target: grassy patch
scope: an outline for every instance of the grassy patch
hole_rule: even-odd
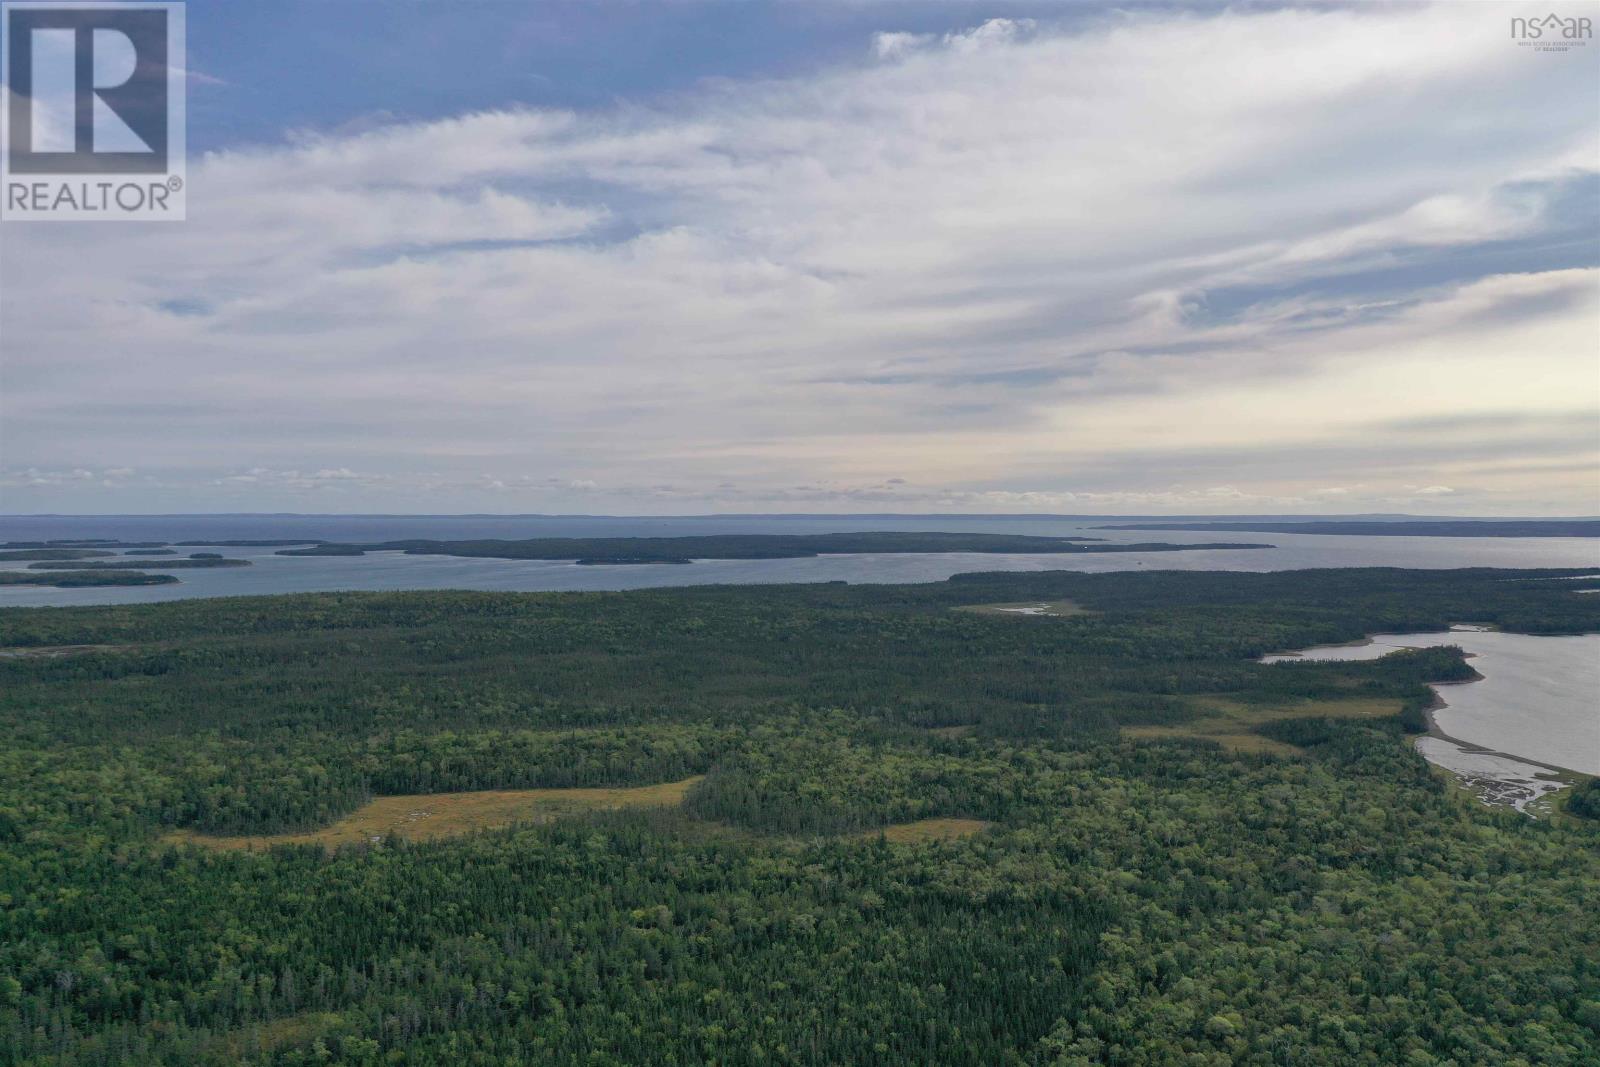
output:
[[[18,659],[53,658],[77,654],[111,651],[132,647],[124,645],[102,645],[88,644],[82,645],[15,647],[0,648],[0,659]]]
[[[1266,723],[1279,720],[1315,717],[1368,719],[1393,717],[1399,713],[1402,701],[1392,698],[1357,698],[1326,700],[1307,700],[1265,705],[1252,705],[1222,698],[1204,697],[1192,701],[1202,717],[1177,725],[1127,727],[1123,731],[1125,736],[1141,739],[1199,738],[1216,742],[1230,751],[1253,754],[1293,755],[1302,752],[1298,747],[1260,735],[1254,729]]]
[[[1009,603],[959,606],[955,610],[980,614],[1019,617],[1036,617],[1043,616],[1060,617],[1090,614],[1092,613],[1071,600],[1052,600],[1050,601],[1033,601]]]
[[[288,844],[320,844],[329,849],[399,836],[412,841],[432,840],[520,822],[547,821],[565,815],[622,808],[678,806],[700,775],[680,781],[642,787],[503,790],[379,797],[327,827],[315,831],[264,835],[224,836],[178,831],[166,836],[167,841],[223,850],[256,849]]]
[[[953,840],[974,835],[988,829],[994,824],[985,820],[954,818],[930,818],[907,823],[891,825],[878,830],[867,831],[857,835],[864,839],[874,839],[881,835],[892,843],[912,843]]]
[[[244,1062],[247,1057],[263,1052],[273,1052],[283,1048],[309,1044],[313,1039],[348,1030],[350,1025],[341,1015],[327,1012],[312,1012],[269,1020],[215,1035],[205,1048],[211,1054],[225,1057],[236,1062]]]

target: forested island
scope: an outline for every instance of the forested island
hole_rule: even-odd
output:
[[[920,532],[863,532],[804,535],[710,535],[677,537],[539,538],[520,540],[403,540],[360,544],[320,543],[308,548],[282,550],[276,554],[290,556],[356,556],[371,551],[400,551],[408,554],[515,559],[572,560],[588,565],[662,563],[679,565],[697,559],[781,559],[845,553],[937,553],[941,552],[1054,554],[1182,551],[1200,549],[1271,549],[1265,544],[1225,543],[1187,545],[1159,543],[1123,544],[1082,537],[1051,537],[999,534]]]
[[[1164,530],[1254,532],[1374,536],[1497,537],[1600,537],[1600,519],[1552,519],[1548,520],[1396,520],[1392,521],[1328,520],[1298,521],[1207,521],[1173,522],[1151,521],[1099,526],[1106,530],[1159,531]]]
[[[979,574],[911,586],[725,586],[612,593],[338,593],[0,612],[0,1064],[12,1064],[1059,1064],[1593,1064],[1600,1055],[1600,829],[1591,786],[1542,820],[1482,806],[1418,757],[1406,737],[1423,726],[1430,682],[1472,676],[1459,648],[1429,649],[1358,662],[1255,663],[1262,653],[1471,622],[1537,634],[1600,630],[1600,582],[1578,571],[1380,570]]]
[[[280,539],[243,539],[221,540],[191,540],[172,542],[177,547],[268,547],[318,544],[325,543],[317,539],[302,538]]]
[[[225,558],[215,554],[195,553],[186,558],[168,558],[113,561],[89,560],[33,563],[28,565],[31,570],[66,570],[89,571],[152,569],[158,570],[187,569],[251,566],[250,560]]]
[[[0,585],[24,585],[66,588],[80,587],[157,585],[178,583],[179,579],[171,575],[146,573],[121,569],[57,570],[53,569],[48,571],[16,571],[0,570]]]
[[[176,554],[166,550],[132,550],[144,556],[163,553],[162,558],[104,559],[115,554],[107,551],[84,549],[50,548],[46,549],[13,549],[0,551],[0,559],[14,562],[30,560],[25,571],[0,570],[0,585],[48,586],[57,588],[160,585],[177,583],[179,579],[171,574],[146,572],[186,569],[205,569],[251,566],[250,560],[226,558],[216,553],[191,553],[187,558],[164,558]]]
[[[112,556],[116,554],[111,551],[76,548],[32,548],[28,549],[12,549],[0,550],[0,562],[31,561],[69,561]]]
[[[156,548],[165,546],[167,542],[151,541],[127,542],[111,539],[60,539],[56,540],[39,541],[14,540],[0,543],[0,549],[94,549],[99,550],[141,548]]]
[[[62,555],[49,558],[84,558],[97,555],[114,555],[114,550],[120,550],[127,555],[155,555],[176,554],[176,549],[186,547],[265,547],[311,545],[324,543],[316,539],[301,538],[293,539],[193,540],[172,542],[162,541],[123,541],[112,539],[73,539],[0,542],[0,558],[9,558],[2,553],[13,551],[43,551],[55,553],[78,552],[78,556]]]

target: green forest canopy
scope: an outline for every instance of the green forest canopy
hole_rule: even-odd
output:
[[[0,648],[93,647],[77,655],[0,660],[0,951],[0,1063],[294,1063],[1589,1064],[1600,1051],[1600,829],[1574,816],[1538,821],[1476,805],[1423,763],[1403,740],[1436,680],[1468,671],[1458,649],[1403,653],[1366,663],[1254,663],[1262,652],[1471,621],[1542,634],[1600,630],[1600,601],[1576,572],[1367,570],[1244,573],[974,574],[931,585],[730,587],[581,594],[323,594],[0,612]],[[324,825],[375,794],[673,782],[704,773],[681,809],[589,815],[427,844],[221,854],[162,842],[172,828],[245,833]],[[1304,756],[1241,756],[1197,740],[1127,741],[1120,727],[1185,722],[1215,699],[1302,705],[1313,717],[1282,733]],[[986,820],[993,829],[963,840],[893,845],[861,831],[932,816]],[[1406,709],[1395,721],[1317,720],[1318,700],[1393,697]],[[951,610],[1028,601],[1075,602],[1083,614],[1027,617]]]

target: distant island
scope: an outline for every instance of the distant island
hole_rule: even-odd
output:
[[[0,542],[0,550],[27,549],[47,549],[51,550],[72,549],[107,549],[156,548],[165,546],[168,542],[156,541],[125,542],[112,539],[55,539],[57,540],[8,541]]]
[[[12,549],[0,550],[0,561],[10,562],[23,561],[69,561],[100,557],[109,557],[116,554],[110,551],[76,548],[32,548],[28,549]]]
[[[512,559],[568,560],[590,565],[684,564],[696,559],[777,559],[860,553],[893,554],[961,552],[997,554],[1071,554],[1272,548],[1266,544],[1222,543],[1185,545],[1161,543],[1118,544],[1082,537],[1049,537],[980,533],[864,532],[804,535],[715,535],[650,538],[537,538],[522,540],[406,540],[359,544],[321,543],[308,548],[280,550],[278,556],[358,556],[370,551],[399,551],[407,554]]]
[[[178,559],[144,559],[140,560],[40,562],[29,564],[29,570],[93,571],[150,569],[161,570],[251,566],[250,560],[224,558],[218,555],[201,553]]]
[[[112,539],[67,539],[0,542],[0,550],[93,550],[121,549],[127,554],[151,554],[133,550],[168,550],[173,547],[271,547],[321,544],[322,540],[313,538],[279,538],[271,539],[161,541],[123,541]]]
[[[290,538],[286,539],[246,539],[224,540],[192,540],[173,542],[176,547],[270,547],[300,545],[311,545],[324,543],[319,539],[309,538]]]
[[[1156,531],[1166,530],[1251,532],[1371,536],[1507,537],[1600,537],[1600,519],[1560,519],[1556,520],[1495,520],[1317,521],[1145,522],[1099,526],[1098,529]]]
[[[171,575],[121,570],[95,569],[97,570],[0,571],[0,586],[26,585],[65,588],[111,586],[140,586],[178,583],[179,579]]]

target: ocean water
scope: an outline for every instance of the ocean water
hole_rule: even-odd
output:
[[[1600,635],[1538,636],[1460,627],[1441,633],[1374,634],[1368,644],[1308,648],[1294,656],[1280,655],[1263,657],[1267,663],[1293,658],[1348,661],[1374,659],[1399,649],[1456,645],[1469,654],[1471,664],[1483,677],[1478,681],[1433,686],[1445,705],[1432,712],[1435,726],[1446,738],[1495,753],[1504,753],[1549,766],[1600,776]],[[1483,774],[1492,762],[1457,745],[1430,744],[1421,748],[1429,759],[1462,773]]]
[[[1600,539],[1378,537],[1188,531],[1112,531],[1097,528],[1117,518],[794,516],[649,518],[565,516],[222,516],[0,516],[0,541],[105,538],[127,541],[296,538],[366,542],[408,538],[442,539],[617,536],[680,536],[723,533],[819,533],[876,530],[979,532],[1098,537],[1110,542],[1158,541],[1185,544],[1233,540],[1269,544],[1274,548],[1069,556],[954,553],[910,554],[846,554],[783,560],[702,560],[686,565],[579,566],[565,561],[499,560],[380,553],[359,557],[283,557],[273,548],[226,548],[226,555],[252,560],[252,567],[177,572],[179,585],[77,589],[0,586],[0,607],[154,602],[189,598],[317,591],[431,589],[465,589],[511,591],[610,590],[721,583],[760,584],[805,582],[900,583],[939,581],[962,572],[1064,570],[1095,572],[1142,569],[1263,571],[1320,567],[1584,567],[1600,571]],[[3,563],[2,568],[25,569],[26,563]],[[148,569],[159,571],[159,556]]]

